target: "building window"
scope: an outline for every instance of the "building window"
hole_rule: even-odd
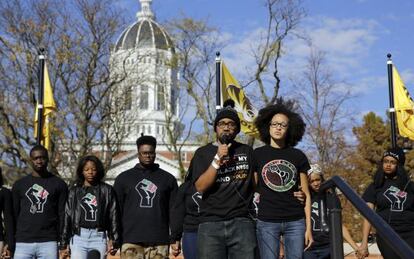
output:
[[[124,104],[125,110],[131,110],[132,104],[132,87],[130,86],[128,86],[126,90],[125,97],[125,102]]]
[[[181,161],[186,162],[187,162],[187,158],[186,154],[188,153],[184,152],[181,152]]]
[[[177,110],[178,101],[177,103],[178,97],[178,91],[174,86],[171,91],[171,101],[170,99],[171,107],[171,111],[173,115],[178,115],[177,112],[178,108]]]
[[[157,110],[164,110],[165,108],[165,95],[164,86],[162,85],[158,85],[157,88]]]
[[[142,85],[141,88],[139,100],[139,108],[142,109],[148,109],[148,86],[146,85]]]

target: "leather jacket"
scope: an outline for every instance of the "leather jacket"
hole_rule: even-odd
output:
[[[109,239],[112,240],[113,248],[119,248],[121,243],[120,236],[120,221],[119,210],[114,189],[108,184],[102,182],[97,185],[98,203],[97,227],[98,231],[106,231]],[[61,250],[66,248],[72,236],[80,234],[80,222],[81,212],[80,199],[85,195],[86,189],[82,186],[75,184],[69,191],[68,198],[66,202],[63,228],[59,246]]]

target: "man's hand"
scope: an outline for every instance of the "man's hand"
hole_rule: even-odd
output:
[[[173,256],[176,257],[181,253],[181,246],[180,241],[176,241],[175,243],[171,244],[171,248]]]
[[[7,243],[4,247],[2,252],[0,256],[2,257],[0,258],[4,258],[7,259],[11,258],[12,253],[11,252],[9,249]]]
[[[362,259],[369,256],[368,245],[368,244],[361,243],[361,244],[358,249],[356,254],[358,259]]]
[[[116,254],[117,250],[118,249],[114,248],[112,240],[109,240],[107,243],[107,249],[106,254],[108,254],[112,255],[112,256]]]
[[[301,190],[301,186],[299,186],[299,190],[296,192],[294,192],[294,197],[300,201],[302,205],[303,203],[304,205],[306,198],[306,197],[305,193]]]
[[[226,144],[220,144],[220,142],[218,148],[217,153],[217,157],[218,155],[220,165],[224,162],[225,158],[229,156],[229,148],[231,147],[232,143]]]
[[[70,254],[69,248],[67,247],[64,249],[59,250],[59,259],[64,259],[69,258]]]

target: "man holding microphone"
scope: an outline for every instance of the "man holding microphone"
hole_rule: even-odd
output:
[[[224,108],[219,111],[214,122],[214,129],[216,133],[216,141],[199,148],[195,153],[192,162],[192,180],[197,191],[202,193],[202,201],[200,205],[200,223],[198,233],[198,259],[217,258],[226,258],[253,259],[256,242],[254,224],[249,213],[249,207],[252,201],[253,189],[253,171],[252,148],[234,140],[240,130],[240,121],[234,108],[234,102],[227,101]]]

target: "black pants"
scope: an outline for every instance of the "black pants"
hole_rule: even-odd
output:
[[[386,242],[381,236],[377,235],[377,244],[382,256],[386,259],[396,259],[401,258],[398,254],[393,251],[393,250]],[[414,231],[410,231],[408,232],[402,232],[398,233],[401,238],[412,248],[414,249]]]

